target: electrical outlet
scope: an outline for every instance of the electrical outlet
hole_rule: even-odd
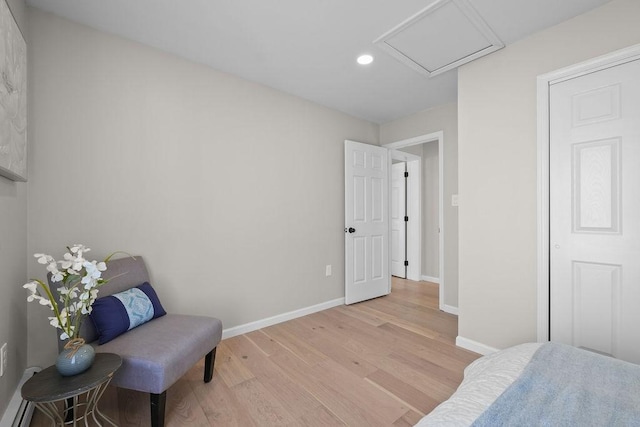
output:
[[[7,360],[7,343],[4,343],[0,349],[0,376],[3,376],[5,371],[6,370],[8,361]]]
[[[326,265],[325,274],[327,276],[331,276],[332,274],[332,266],[330,265]]]

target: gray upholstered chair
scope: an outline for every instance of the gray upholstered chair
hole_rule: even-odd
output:
[[[111,384],[118,387],[150,393],[151,419],[153,427],[160,427],[164,426],[165,405],[167,389],[186,373],[198,361],[205,357],[204,382],[210,382],[213,374],[216,350],[222,334],[222,322],[217,318],[201,316],[173,314],[169,313],[139,326],[102,345],[97,344],[98,335],[92,321],[87,318],[83,323],[80,335],[95,347],[96,352],[106,352],[119,354],[123,359],[122,367],[115,374]],[[112,279],[100,288],[98,297],[102,297],[123,291],[150,281],[146,267],[142,257],[137,256],[111,260],[103,277]],[[55,284],[51,290],[57,295]],[[59,341],[59,347],[63,348],[64,342]]]

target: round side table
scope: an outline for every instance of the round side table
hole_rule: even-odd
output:
[[[52,421],[52,425],[65,426],[65,424],[76,426],[78,422],[83,422],[87,427],[90,415],[98,426],[102,426],[98,417],[116,427],[115,422],[100,412],[98,408],[98,402],[117,369],[121,366],[122,360],[119,355],[110,353],[96,353],[94,362],[88,370],[75,376],[65,377],[60,375],[55,366],[51,366],[34,375],[22,386],[21,393],[24,399],[32,402]],[[65,405],[58,405],[60,401],[65,401]]]

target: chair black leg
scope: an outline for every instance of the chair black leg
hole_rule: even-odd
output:
[[[165,415],[166,390],[159,394],[150,393],[151,422],[151,427],[164,427]]]
[[[213,376],[216,351],[217,347],[210,352],[206,355],[205,360],[204,378],[204,382],[207,383],[211,381]]]

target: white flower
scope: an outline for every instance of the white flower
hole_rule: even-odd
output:
[[[57,289],[61,296],[61,301],[64,302],[64,300],[63,296],[67,296],[72,299],[77,298],[78,294],[77,288],[73,287],[74,288],[68,288],[64,286]]]
[[[54,284],[55,283],[62,281],[64,277],[64,275],[62,272],[58,271],[52,273],[51,280]]]
[[[87,306],[83,305],[81,311],[82,314],[90,314],[92,311],[92,306],[90,305]]]
[[[36,294],[30,294],[29,296],[28,294],[27,301],[29,302],[33,302],[31,301],[37,300],[41,298],[43,298]]]
[[[59,261],[60,264],[62,269],[67,269],[71,267],[73,262],[74,257],[69,253],[65,253],[63,256],[64,260]]]
[[[101,272],[106,270],[106,264],[103,262],[98,263],[95,260],[91,262],[86,261],[82,264],[87,274],[82,278],[81,283],[85,284],[92,283],[95,285],[95,281],[101,277]]]
[[[28,295],[27,300],[28,302],[37,301],[40,305],[52,307],[51,303],[48,299],[41,296],[36,293],[35,293]]]
[[[38,263],[43,264],[47,264],[52,261],[53,261],[53,258],[49,255],[40,253],[36,253],[35,255],[34,253],[34,257],[38,258]]]
[[[23,285],[23,288],[27,289],[33,294],[37,293],[38,283],[37,281],[32,281]]]
[[[73,304],[74,310],[76,312],[80,311],[81,312],[85,309],[85,305],[83,302],[79,301],[78,301]]]
[[[73,253],[78,253],[82,254],[82,252],[87,252],[91,250],[91,249],[87,247],[82,244],[75,244],[71,246],[70,251]],[[83,255],[78,255],[81,256]]]
[[[64,261],[59,261],[62,268],[67,270],[70,274],[75,275],[79,275],[82,268],[83,263],[86,261],[82,258],[81,254],[77,256],[72,255],[72,254],[68,252],[64,254]]]
[[[56,328],[61,328],[60,322],[59,321],[57,317],[48,317],[50,324]]]
[[[84,257],[84,253],[90,251],[90,248],[88,248],[81,244],[74,244],[70,249],[70,251],[74,254],[76,254],[77,259],[82,260],[84,260],[83,255]],[[78,269],[77,267],[76,270]]]
[[[47,265],[46,270],[49,272],[54,273],[58,271],[57,264],[55,260],[53,260]]]
[[[64,276],[64,274],[58,270],[57,265],[58,264],[54,261],[49,264],[48,265],[46,269],[51,273],[51,279],[53,283],[58,282],[63,280]]]

